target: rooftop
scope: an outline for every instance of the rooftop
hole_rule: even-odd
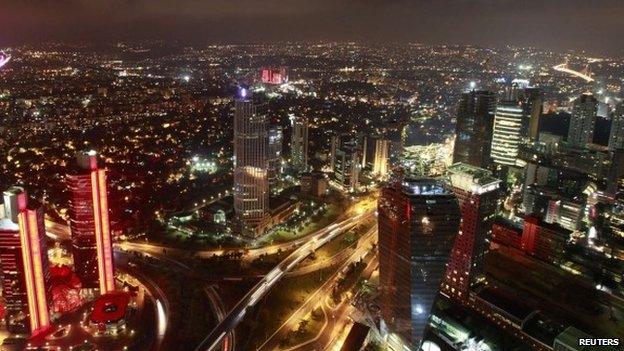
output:
[[[404,192],[410,195],[427,196],[432,196],[447,195],[452,193],[446,188],[445,183],[441,180],[430,178],[406,178],[401,182],[401,186]]]
[[[105,323],[109,323],[119,321],[125,317],[130,297],[126,292],[116,292],[103,295],[95,301],[92,314],[91,315],[91,322],[96,324]]]
[[[468,191],[481,194],[482,193],[492,191],[499,188],[501,180],[493,176],[490,171],[464,163],[456,163],[451,165],[448,170],[452,186]]]

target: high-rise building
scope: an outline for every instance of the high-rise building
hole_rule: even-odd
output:
[[[308,167],[308,146],[309,140],[308,135],[309,131],[307,118],[299,116],[291,116],[292,131],[291,142],[291,164],[294,169],[300,172],[306,171]]]
[[[268,130],[268,180],[270,186],[276,184],[280,177],[282,169],[282,158],[283,136],[283,131],[281,126],[277,125],[271,125]]]
[[[569,144],[575,147],[584,147],[593,141],[598,105],[598,100],[591,94],[583,94],[574,101],[570,122],[567,140]]]
[[[454,244],[444,280],[443,289],[447,294],[460,298],[465,298],[471,285],[478,280],[482,272],[482,262],[488,246],[486,243],[491,235],[492,222],[497,206],[499,185],[501,181],[497,179],[487,170],[466,164],[458,163],[449,167],[449,176],[452,189],[457,198],[461,212],[461,219],[460,229]]]
[[[543,112],[544,95],[542,90],[538,88],[526,88],[523,95],[524,99],[525,112],[529,117],[528,136],[530,141],[536,141],[539,139],[539,135],[541,124],[541,120]]]
[[[366,163],[365,151],[367,148],[366,138],[361,135],[352,136],[346,133],[341,135],[336,135],[331,137],[330,165],[332,173],[331,179],[336,187],[343,191],[348,192],[359,191],[360,179],[361,170],[365,167]]]
[[[335,155],[333,178],[334,182],[341,190],[349,192],[357,191],[359,188],[359,181],[361,166],[361,157],[359,148],[357,146],[350,144],[346,144],[336,150]]]
[[[109,213],[106,170],[99,167],[97,153],[93,150],[77,153],[77,166],[74,172],[67,177],[67,183],[70,194],[70,202],[69,211],[75,272],[80,279],[84,288],[99,288],[100,294],[105,294],[115,290],[111,232],[109,218]]]
[[[8,331],[12,333],[27,335],[35,334],[47,328],[50,324],[48,304],[49,274],[43,210],[35,201],[28,201],[25,189],[18,187],[12,187],[3,193],[4,205],[0,207],[0,266],[2,273],[3,298],[5,303],[5,323]]]
[[[491,157],[494,162],[500,165],[509,166],[524,166],[524,162],[518,158],[519,148],[522,143],[533,140],[537,140],[539,133],[539,125],[542,112],[543,99],[541,90],[537,88],[529,88],[525,86],[529,83],[522,81],[515,82],[507,89],[503,97],[496,108],[493,131],[491,151]]]
[[[456,137],[453,158],[454,163],[460,162],[483,168],[487,167],[490,162],[490,150],[491,146],[494,122],[494,116],[496,105],[496,96],[493,92],[487,91],[477,91],[473,90],[462,94],[457,114]]]
[[[609,149],[612,150],[624,149],[624,101],[617,106],[612,118],[610,134],[609,141]]]
[[[378,207],[380,296],[382,325],[382,330],[391,346],[398,351],[405,347],[411,350],[418,350],[438,293],[460,224],[460,210],[455,196],[441,181],[433,179],[404,179],[400,183],[383,188]]]
[[[244,235],[256,236],[262,233],[266,228],[269,217],[269,196],[268,163],[267,119],[265,115],[258,112],[252,98],[246,89],[240,89],[239,96],[235,99],[234,130],[234,207],[238,223]]]
[[[387,177],[388,173],[389,142],[388,140],[384,139],[375,139],[375,151],[374,155],[372,172],[375,176],[383,179]]]
[[[363,138],[362,168],[368,171],[374,177],[382,179],[386,178],[388,174],[388,167],[391,142],[384,137],[376,136],[372,137]]]
[[[503,165],[515,165],[517,159],[519,146],[522,139],[521,133],[525,117],[524,111],[519,101],[512,100],[510,101],[503,101],[499,103],[496,109],[491,150],[491,156],[494,162]]]

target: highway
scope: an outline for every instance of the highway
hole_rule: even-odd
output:
[[[210,301],[212,307],[215,312],[218,322],[220,322],[226,317],[226,312],[224,304],[216,290],[214,285],[207,285],[204,289],[206,295]],[[230,351],[235,350],[235,335],[233,331],[226,335],[222,344],[222,351]]]
[[[337,306],[333,307],[327,302],[331,297],[333,289],[342,272],[346,270],[350,264],[359,260],[368,254],[377,238],[377,226],[376,225],[360,238],[358,246],[355,251],[344,251],[350,253],[332,277],[328,278],[326,282],[307,298],[305,302],[295,311],[288,318],[257,350],[272,350],[279,346],[280,340],[285,337],[290,330],[295,329],[300,321],[320,304],[324,311],[330,311],[326,315],[327,322],[317,337],[313,339],[292,347],[287,350],[295,350],[301,347],[311,345],[316,347],[324,341],[328,340],[337,323],[343,319],[347,314],[344,313],[350,304],[344,300]],[[336,258],[341,260],[336,262],[341,262],[344,260],[338,257]],[[375,265],[368,264],[371,267]]]
[[[281,250],[289,250],[300,246],[306,243],[316,235],[318,235],[318,231],[292,241],[282,243],[278,243],[258,248],[247,249],[241,248],[213,249],[206,249],[193,252],[196,257],[203,258],[210,258],[216,255],[218,256],[234,252],[244,252],[244,259],[251,261],[263,255],[267,255],[274,254]],[[151,254],[162,254],[164,253],[188,256],[190,251],[186,249],[170,248],[155,244],[135,242],[121,242],[113,245],[125,251],[134,251]],[[337,220],[325,228],[328,228],[341,222]]]
[[[259,300],[267,294],[270,290],[286,273],[290,271],[314,251],[331,240],[339,234],[366,219],[370,218],[375,214],[374,210],[369,211],[349,218],[338,223],[333,224],[314,233],[306,242],[302,244],[264,277],[242,298],[228,314],[222,322],[217,325],[199,345],[195,350],[197,351],[210,350],[215,350],[227,334],[233,330],[245,316],[249,309],[254,307]]]
[[[127,272],[138,279],[146,288],[147,293],[151,296],[155,304],[156,322],[157,322],[156,331],[156,339],[153,346],[150,350],[154,350],[156,351],[164,349],[165,337],[169,323],[168,318],[170,314],[170,304],[167,296],[157,283],[137,269],[128,264],[129,256],[122,252],[116,252],[116,256],[120,258],[116,262],[118,268]]]
[[[560,72],[567,73],[571,75],[582,79],[589,83],[594,81],[594,78],[586,74],[568,68],[567,63],[563,63],[552,67],[554,70]]]

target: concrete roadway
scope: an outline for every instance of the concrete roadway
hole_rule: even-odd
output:
[[[211,331],[196,349],[196,351],[207,350],[215,350],[227,334],[234,330],[234,329],[245,316],[249,309],[254,307],[257,302],[278,282],[279,282],[286,272],[290,271],[314,251],[334,238],[345,230],[373,216],[375,211],[369,211],[364,213],[331,225],[316,232],[304,243],[296,249],[256,284],[236,305],[219,325]]]

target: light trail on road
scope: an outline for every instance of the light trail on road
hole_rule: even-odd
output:
[[[244,317],[250,308],[253,308],[258,301],[289,271],[314,251],[347,229],[374,215],[375,211],[368,211],[327,227],[320,230],[307,241],[288,256],[255,285],[236,305],[228,314],[225,319],[214,328],[195,350],[197,351],[210,350],[214,350],[219,344],[228,332],[232,331],[240,322]]]
[[[567,63],[563,63],[552,67],[556,71],[570,74],[574,76],[582,79],[589,83],[589,82],[593,82],[595,79],[592,77],[581,72],[576,71],[571,69],[567,67]]]

